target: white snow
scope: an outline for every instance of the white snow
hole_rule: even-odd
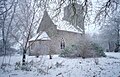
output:
[[[69,22],[62,20],[63,21],[58,21],[60,22],[55,24],[59,25],[57,27],[58,30],[63,30],[73,32],[77,33],[81,33],[82,35],[82,28],[81,31],[77,30],[74,26],[69,23]],[[61,23],[62,23],[62,24],[61,25]]]
[[[120,58],[120,54],[118,53],[110,52],[105,54],[109,56],[107,57],[111,57]],[[113,54],[114,54],[114,55],[113,56]]]
[[[120,75],[120,53],[108,53],[110,52],[106,53],[107,57],[95,58],[88,58],[84,59],[80,58],[66,58],[58,57],[58,55],[54,55],[53,58],[54,59],[49,59],[49,55],[39,56],[39,58],[37,58],[33,56],[27,56],[27,60],[25,60],[29,62],[31,61],[35,62],[34,63],[32,67],[32,71],[15,70],[14,71],[15,66],[15,63],[19,61],[21,61],[22,57],[23,56],[17,55],[15,55],[11,57],[11,63],[10,61],[11,66],[7,66],[6,69],[6,71],[2,71],[4,70],[0,69],[0,77],[119,77]],[[40,69],[41,69],[48,73],[49,74],[44,74],[46,75],[39,73]],[[6,60],[7,63],[9,59],[9,58],[7,55]],[[2,58],[4,57],[0,57],[0,63],[2,62]],[[95,64],[96,60],[98,63],[98,65]],[[57,63],[60,64],[57,68]]]
[[[44,31],[40,34],[38,33],[33,37],[28,41],[42,40],[51,40],[47,33]]]

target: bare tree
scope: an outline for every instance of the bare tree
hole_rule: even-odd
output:
[[[120,12],[118,12],[114,13],[111,17],[112,18],[110,18],[106,21],[105,26],[104,24],[102,30],[101,28],[101,33],[100,37],[102,38],[102,42],[107,44],[110,46],[108,46],[109,50],[110,51],[114,51],[118,52],[119,50],[119,28],[120,22],[119,24],[120,19],[119,16],[120,18],[119,13]],[[104,41],[105,42],[103,42],[103,41]]]
[[[18,2],[18,10],[15,15],[16,17],[14,19],[15,24],[14,28],[15,27],[11,33],[15,40],[19,43],[22,48],[23,52],[22,65],[25,65],[26,53],[28,50],[30,46],[29,44],[29,40],[33,35],[35,31],[37,25],[38,25],[40,19],[39,15],[40,17],[40,11],[41,11],[39,7],[38,6],[36,1],[28,0],[22,0]]]
[[[118,8],[120,3],[119,4],[119,0],[106,0],[106,1],[102,3],[102,6],[98,8],[96,16],[94,21],[96,22],[100,22],[98,23],[104,22],[107,18],[111,17],[112,14],[116,11],[118,11],[116,10],[120,8]],[[99,2],[99,1],[98,0],[98,2]]]
[[[13,22],[14,15],[17,5],[17,0],[11,0],[9,1],[5,0],[1,0],[0,3],[1,4],[0,11],[1,22],[0,23],[2,30],[1,29],[2,33],[2,37],[3,43],[2,41],[3,49],[2,51],[5,53],[3,54],[6,55],[6,50],[8,50],[8,46],[7,48],[8,44],[9,41],[10,43],[10,41],[9,37],[10,39],[10,33],[11,29],[10,31],[12,24],[12,20]],[[4,63],[4,58],[5,56],[3,57],[3,61]]]

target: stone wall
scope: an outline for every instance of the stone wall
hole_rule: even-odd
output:
[[[61,42],[63,39],[65,43],[65,47],[72,45],[76,45],[74,44],[78,43],[82,36],[80,33],[71,32],[62,30],[57,30],[57,36],[50,41],[53,43],[56,53],[60,53],[61,51]]]
[[[50,54],[48,53],[54,54],[58,54],[62,51],[61,46],[61,42],[63,39],[65,43],[65,47],[72,45],[76,45],[74,44],[78,43],[82,36],[82,34],[78,33],[72,32],[61,30],[57,30],[57,32],[56,36],[50,38],[52,39],[49,41],[37,41],[31,46],[30,53],[32,55],[36,55],[40,54],[38,55],[45,54]]]

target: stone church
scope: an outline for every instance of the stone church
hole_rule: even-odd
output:
[[[29,41],[29,44],[32,44],[29,51],[29,55],[35,55],[50,54],[60,54],[58,53],[62,52],[63,49],[69,46],[74,45],[79,42],[79,38],[80,40],[81,38],[83,34],[83,33],[78,31],[78,32],[63,30],[57,29],[57,25],[55,25],[48,14],[48,12],[46,11],[44,11],[44,14],[40,24],[37,30],[37,32],[36,36],[32,37]]]

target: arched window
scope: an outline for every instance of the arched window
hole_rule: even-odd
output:
[[[61,43],[60,47],[61,45],[61,49],[64,49],[65,47],[65,42],[63,38],[62,37]]]

